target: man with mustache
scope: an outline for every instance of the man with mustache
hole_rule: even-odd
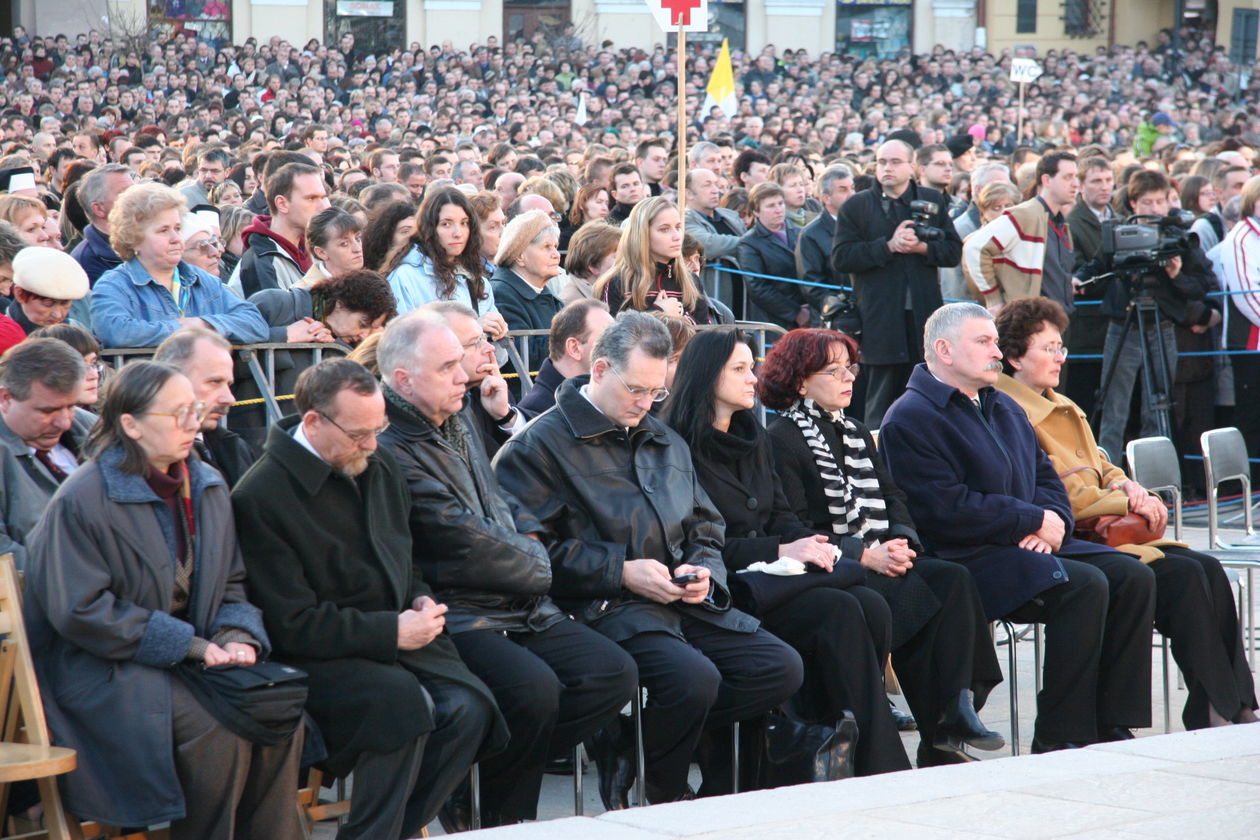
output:
[[[257,454],[246,440],[226,427],[222,421],[236,400],[231,389],[234,382],[234,366],[230,343],[218,333],[202,328],[186,328],[173,333],[158,346],[153,360],[171,364],[179,368],[191,381],[197,401],[205,403],[208,410],[194,446],[201,459],[220,471],[231,488],[257,459]]]
[[[1150,650],[1155,590],[1154,574],[1139,559],[1072,538],[1073,518],[1065,487],[1039,446],[1026,414],[1013,400],[993,388],[1002,369],[993,314],[976,303],[954,303],[938,309],[925,323],[925,362],[914,369],[906,393],[890,406],[881,429],[880,445],[897,486],[906,493],[925,548],[936,556],[962,563],[973,573],[989,620],[1045,623],[1047,638],[1045,665],[1032,751],[1038,753],[1133,737],[1130,728],[1150,726]]]

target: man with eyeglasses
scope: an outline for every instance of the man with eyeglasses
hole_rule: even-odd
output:
[[[202,460],[219,470],[231,488],[235,485],[257,458],[257,453],[244,438],[227,428],[224,421],[235,400],[231,389],[234,383],[234,364],[230,343],[219,334],[202,328],[187,328],[175,332],[162,342],[155,351],[154,361],[169,363],[179,368],[191,382],[196,399],[205,405],[196,442],[193,446]]]
[[[78,467],[82,445],[96,417],[77,406],[87,370],[81,355],[63,341],[45,338],[31,338],[8,350],[0,359],[0,554],[12,553],[20,569],[26,562],[26,537],[36,525],[57,488]]]
[[[209,192],[226,179],[228,169],[232,164],[232,158],[224,148],[214,147],[201,153],[198,157],[195,177],[191,178],[179,187],[190,207],[203,204],[209,204]]]
[[[959,265],[962,244],[948,215],[948,201],[942,193],[914,183],[914,150],[906,139],[890,139],[877,148],[875,185],[847,200],[839,210],[831,258],[835,272],[852,275],[854,297],[861,326],[862,363],[866,371],[865,424],[876,429],[889,405],[902,393],[917,360],[923,358],[922,334],[928,316],[943,304],[937,269]],[[923,225],[940,231],[935,239],[920,239],[915,230],[923,231],[912,217],[912,202],[923,201],[936,206]]]
[[[392,455],[378,448],[378,437],[389,425],[378,379],[360,365],[345,358],[326,360],[304,371],[294,393],[298,414],[272,426],[262,457],[232,491],[238,535],[250,583],[251,600],[260,607],[276,657],[309,673],[307,710],[318,726],[329,751],[323,766],[335,777],[354,772],[355,794],[348,819],[336,835],[342,840],[413,837],[433,818],[476,761],[497,752],[507,740],[506,729],[488,688],[464,666],[445,628],[447,606],[437,602],[414,564],[408,517],[411,503],[407,482]]]
[[[380,443],[394,455],[411,491],[410,520],[414,561],[441,600],[449,605],[448,628],[463,659],[491,688],[512,732],[507,750],[482,765],[482,822],[487,827],[535,819],[544,768],[550,756],[567,754],[578,743],[612,721],[635,692],[636,667],[628,655],[608,639],[567,617],[548,596],[553,576],[547,549],[539,539],[543,526],[498,487],[487,456],[467,418],[464,360],[470,353],[438,313],[421,309],[390,324],[377,348],[390,425]],[[468,829],[468,810],[459,802],[444,810],[443,826],[447,831]]]
[[[40,328],[67,322],[73,304],[89,295],[88,277],[78,262],[70,255],[52,248],[40,247],[27,247],[19,251],[12,260],[13,280],[13,301],[9,304],[7,313],[28,335]]]
[[[757,620],[733,607],[721,553],[723,522],[699,484],[686,442],[650,414],[653,405],[667,398],[666,372],[673,345],[665,325],[646,313],[622,312],[597,340],[590,375],[568,379],[558,390],[556,407],[538,417],[505,444],[494,462],[500,485],[541,522],[553,569],[552,595],[563,609],[621,645],[635,660],[650,700],[643,713],[648,799],[655,804],[688,797],[687,770],[706,727],[716,731],[763,713],[794,694],[802,679],[802,663],[795,651],[759,627]],[[608,807],[625,807],[632,739],[628,727],[621,720],[592,739]],[[703,795],[731,792],[727,750],[705,750],[702,755]]]

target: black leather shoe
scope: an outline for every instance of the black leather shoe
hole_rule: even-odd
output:
[[[471,830],[471,790],[469,781],[465,779],[456,789],[448,800],[439,809],[438,817],[444,833],[449,834]]]
[[[1032,754],[1041,754],[1058,751],[1072,749],[1080,749],[1087,745],[1083,743],[1071,742],[1046,742],[1034,736],[1031,747]]]
[[[625,723],[619,715],[616,721],[588,738],[585,745],[590,759],[595,763],[599,779],[599,789],[602,802],[607,811],[629,808],[628,793],[635,779],[635,769],[633,757],[633,738],[628,736]]]
[[[554,758],[547,762],[544,773],[551,775],[558,775],[573,776],[575,765],[572,754],[565,756]]]
[[[917,723],[912,714],[901,711],[889,697],[888,701],[892,715],[897,727],[898,731],[913,731],[917,730]]]
[[[954,742],[952,748],[942,745],[941,738],[937,738],[931,743],[921,740],[918,748],[916,766],[920,768],[976,762],[980,760],[966,753],[961,742]]]
[[[1135,737],[1131,730],[1125,727],[1117,726],[1100,728],[1098,743],[1105,743],[1128,740],[1132,740]]]
[[[1001,749],[1006,743],[1002,735],[987,728],[977,716],[974,706],[974,696],[972,691],[964,689],[948,705],[942,713],[937,729],[938,735],[934,742],[938,749],[952,750],[954,747],[943,747],[938,744],[943,738],[947,743],[960,742],[981,750],[991,751]]]

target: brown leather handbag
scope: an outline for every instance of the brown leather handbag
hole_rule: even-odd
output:
[[[1073,534],[1077,538],[1114,547],[1125,545],[1142,545],[1164,538],[1164,529],[1153,529],[1145,517],[1132,513],[1121,515],[1101,515],[1077,521]]]
[[[1142,545],[1164,538],[1164,529],[1155,530],[1144,516],[1129,512],[1122,515],[1102,515],[1076,520],[1073,534],[1076,538],[1113,547],[1125,545]],[[1060,475],[1061,479],[1081,471],[1098,472],[1092,466],[1075,467]]]

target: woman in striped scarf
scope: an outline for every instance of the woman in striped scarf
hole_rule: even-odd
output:
[[[989,692],[1002,678],[975,583],[962,566],[923,555],[906,500],[889,476],[867,427],[845,415],[858,372],[858,344],[844,333],[813,329],[792,331],[772,348],[760,373],[759,394],[764,404],[780,414],[768,427],[770,446],[789,506],[807,526],[827,533],[844,558],[855,559],[867,568],[866,586],[881,593],[892,611],[892,663],[919,727],[918,767],[976,760],[965,751],[965,745],[992,751],[1004,745],[1003,737],[985,727],[977,715]]]

